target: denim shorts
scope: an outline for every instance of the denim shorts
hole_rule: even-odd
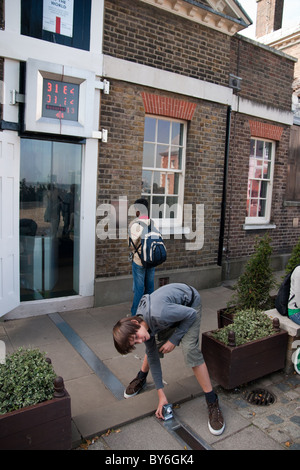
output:
[[[196,318],[194,322],[190,328],[182,338],[180,343],[182,348],[184,359],[187,367],[195,367],[204,363],[204,359],[201,351],[199,345],[200,326],[201,320],[202,310],[202,306],[197,300],[191,307],[196,310]],[[174,328],[169,328],[160,332],[156,336],[156,341],[158,350],[171,336],[176,328],[177,327],[172,327]],[[161,358],[164,356],[163,353],[159,353]]]

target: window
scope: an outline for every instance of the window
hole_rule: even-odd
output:
[[[80,226],[81,176],[82,154],[82,144],[46,140],[28,139],[21,139],[20,182],[20,295],[21,301],[60,297],[79,294],[79,270]]]
[[[145,120],[143,160],[142,185],[142,196],[149,200],[150,213],[150,217],[157,220],[160,226],[166,226],[170,225],[172,219],[172,225],[180,225],[182,221],[182,214],[184,179],[186,136],[186,125],[184,121],[174,120],[147,116]]]
[[[270,222],[270,218],[272,191],[273,173],[275,150],[274,142],[270,141],[252,138],[250,148],[249,170],[247,196],[247,203],[246,224],[265,224]]]
[[[85,50],[89,50],[90,42],[91,0],[61,0],[58,2],[51,2],[48,0],[21,0],[21,34],[43,40],[60,44],[67,46]],[[62,11],[62,20],[58,15],[56,18],[56,24],[53,32],[45,23],[45,15],[49,10],[54,19],[60,8]],[[63,28],[65,21],[69,29]]]

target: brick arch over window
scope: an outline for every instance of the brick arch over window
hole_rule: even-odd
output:
[[[195,111],[196,104],[182,100],[178,100],[176,99],[148,93],[142,92],[142,95],[145,111],[147,114],[151,114],[165,116],[185,120],[192,120]]]
[[[280,141],[283,130],[283,128],[279,126],[268,124],[250,120],[249,122],[250,126],[251,134],[252,137],[259,137],[276,141]]]

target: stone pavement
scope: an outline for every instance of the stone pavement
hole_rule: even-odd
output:
[[[134,352],[126,356],[120,356],[113,347],[112,328],[118,319],[129,314],[130,303],[116,305],[6,321],[0,322],[0,340],[5,341],[8,354],[20,346],[33,348],[38,347],[51,358],[56,373],[64,378],[65,386],[71,397],[73,440],[73,449],[104,450],[180,450],[200,448],[219,450],[261,450],[300,450],[300,375],[293,373],[288,375],[280,371],[232,391],[227,391],[215,384],[226,423],[226,428],[223,434],[217,437],[210,434],[207,427],[207,409],[203,394],[191,371],[185,367],[180,348],[165,356],[162,363],[166,397],[174,407],[174,422],[180,425],[179,431],[172,429],[172,424],[157,420],[154,414],[157,404],[157,393],[149,373],[146,389],[134,398],[123,400],[123,390],[138,372],[144,355],[144,346],[140,344]],[[200,291],[203,307],[201,332],[217,328],[217,310],[225,306],[232,295],[232,290],[223,284],[219,287]],[[245,393],[259,387],[266,389],[275,396],[275,403],[266,406],[252,405],[245,400]]]

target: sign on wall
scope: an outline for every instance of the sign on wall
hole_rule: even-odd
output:
[[[44,30],[59,34],[70,37],[74,36],[73,35],[73,18],[74,0],[43,0],[43,28]]]
[[[48,79],[44,78],[43,83],[42,113],[42,116],[51,118],[64,119],[74,121],[78,121],[79,95],[79,84],[69,83],[61,81]]]

